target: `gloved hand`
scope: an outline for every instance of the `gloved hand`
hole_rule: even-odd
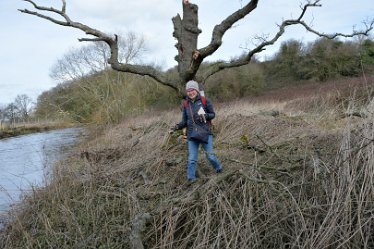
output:
[[[207,114],[201,114],[200,116],[199,114],[199,119],[201,123],[206,123],[207,121]]]
[[[200,114],[195,114],[193,117],[194,121],[196,122],[205,123],[206,121],[207,114],[202,114],[198,115]]]
[[[175,125],[169,129],[169,134],[173,134],[175,131],[179,129],[179,127],[177,123],[176,125]]]

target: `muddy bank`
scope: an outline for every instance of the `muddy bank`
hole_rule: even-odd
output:
[[[53,129],[49,127],[31,127],[27,128],[19,128],[9,129],[2,131],[0,131],[0,139],[1,139],[23,135],[39,132],[47,131],[51,129]]]
[[[41,132],[57,129],[66,128],[77,126],[76,124],[68,124],[64,123],[62,124],[42,125],[28,126],[24,126],[12,128],[8,128],[6,129],[0,130],[0,139],[8,138],[17,136],[24,135]]]

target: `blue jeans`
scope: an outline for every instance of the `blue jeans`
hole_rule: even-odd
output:
[[[188,140],[188,161],[187,176],[188,180],[192,180],[196,179],[196,165],[198,158],[198,153],[199,145],[201,144],[205,152],[206,157],[209,161],[215,170],[217,171],[222,169],[220,163],[216,157],[213,150],[213,136],[209,134],[208,142],[207,144],[198,142],[199,141],[192,140]]]

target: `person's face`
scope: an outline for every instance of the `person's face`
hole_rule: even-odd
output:
[[[188,89],[187,92],[187,96],[191,99],[195,99],[198,93],[195,89]]]

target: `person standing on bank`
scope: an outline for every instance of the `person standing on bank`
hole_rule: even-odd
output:
[[[171,130],[171,132],[187,127],[188,154],[187,173],[188,182],[192,182],[196,181],[196,165],[198,158],[198,152],[200,144],[201,144],[205,152],[206,157],[217,173],[221,173],[222,169],[221,165],[216,156],[213,149],[213,137],[211,124],[211,120],[215,118],[215,113],[211,102],[199,93],[199,84],[195,81],[192,80],[187,82],[186,89],[187,97],[183,104],[182,118],[181,122],[175,125]],[[196,130],[202,130],[203,132],[199,132],[196,137]]]

